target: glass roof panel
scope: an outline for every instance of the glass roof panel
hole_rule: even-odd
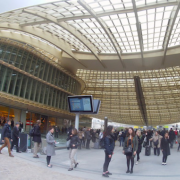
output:
[[[91,9],[102,22],[103,25],[112,31],[108,33],[113,33],[112,37],[117,38],[111,41],[117,41],[117,45],[112,45],[110,39],[107,35],[104,30],[95,18],[90,15],[88,11],[75,0],[64,0],[66,1],[61,1],[34,6],[25,8],[25,9],[34,11],[34,14],[23,12],[22,9],[0,14],[0,23],[14,23],[26,26],[33,26],[44,30],[62,38],[70,44],[78,51],[89,51],[89,48],[71,32],[67,31],[60,25],[57,23],[64,23],[75,28],[79,32],[98,49],[95,49],[98,53],[100,49],[102,53],[115,53],[114,46],[123,50],[123,53],[130,52],[139,52],[139,41],[136,24],[136,20],[131,0],[85,0],[85,1]],[[137,8],[138,17],[141,27],[144,46],[144,49],[150,50],[151,49],[162,49],[163,42],[170,16],[174,7],[168,2],[175,2],[175,0],[135,0]],[[174,24],[168,47],[179,45],[180,17],[179,13]],[[47,17],[54,17],[57,21],[56,26],[51,20]],[[45,14],[45,17],[44,17],[35,13]],[[147,5],[153,5],[149,10]],[[159,6],[164,3],[163,7]],[[157,8],[155,4],[159,4]]]

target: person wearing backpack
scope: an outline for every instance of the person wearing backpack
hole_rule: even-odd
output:
[[[34,145],[34,154],[33,158],[39,158],[39,156],[37,154],[39,150],[41,147],[41,131],[40,133],[41,120],[37,120],[37,123],[34,127],[33,137]]]
[[[103,172],[102,176],[105,177],[110,177],[108,176],[113,174],[108,171],[109,164],[112,158],[113,153],[114,155],[114,151],[115,143],[113,133],[113,126],[108,126],[105,132],[103,137],[104,141],[105,157],[105,161],[103,167]]]
[[[155,131],[153,137],[149,140],[153,142],[152,145],[152,146],[154,149],[154,155],[155,155],[159,156],[160,154],[161,140],[163,137],[160,135],[159,135],[158,131]]]

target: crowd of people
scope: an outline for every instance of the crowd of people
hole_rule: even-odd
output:
[[[70,126],[67,130],[67,148],[69,151],[70,167],[67,171],[71,171],[79,165],[79,164],[75,158],[78,149],[87,148],[85,149],[90,149],[90,144],[91,140],[94,144],[94,149],[96,144],[98,144],[98,148],[103,148],[105,153],[105,158],[103,168],[103,177],[108,177],[113,174],[109,172],[108,168],[114,153],[115,143],[117,141],[119,141],[119,146],[123,146],[123,154],[126,155],[127,163],[127,169],[126,173],[133,173],[135,157],[137,158],[136,165],[138,165],[140,161],[140,154],[142,150],[142,147],[154,149],[154,155],[159,156],[162,151],[163,156],[162,161],[162,165],[167,165],[167,158],[170,154],[170,148],[173,148],[174,143],[179,143],[178,150],[179,152],[180,148],[180,134],[177,129],[175,131],[171,128],[169,132],[164,129],[161,131],[154,130],[143,131],[138,129],[136,131],[132,128],[127,128],[123,130],[118,131],[113,128],[113,126],[108,126],[104,132],[99,129],[95,130],[85,127],[78,130]],[[12,154],[12,150],[15,144],[16,148],[16,151],[20,153],[18,145],[20,129],[20,124],[18,121],[13,128],[12,125],[12,121],[7,120],[2,130],[1,137],[3,144],[0,149],[0,155],[3,148],[7,146],[10,157],[14,157]],[[47,145],[46,148],[46,159],[48,168],[52,168],[51,161],[51,156],[55,156],[55,146],[56,142],[55,139],[57,126],[49,127],[49,130],[46,136]],[[34,158],[39,158],[38,153],[41,147],[41,133],[40,128],[41,124],[41,120],[37,120],[36,124],[31,130],[29,134],[34,142]]]

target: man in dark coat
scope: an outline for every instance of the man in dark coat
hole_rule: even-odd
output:
[[[41,147],[41,131],[40,133],[41,120],[37,120],[37,123],[34,127],[33,139],[34,143],[34,156],[32,157],[36,158],[40,158],[39,157],[37,154],[39,150]]]
[[[13,130],[14,126],[14,120],[12,118],[11,123],[11,127]]]
[[[12,142],[11,135],[11,122],[9,119],[6,124],[4,126],[2,130],[1,136],[2,142],[3,142],[5,143],[1,146],[0,150],[0,154],[2,154],[1,151],[3,148],[7,146],[8,148],[9,155],[10,157],[14,157],[11,153],[10,144],[10,140],[9,140],[10,138]]]
[[[13,139],[11,146],[11,152],[15,144],[16,148],[16,152],[20,153],[18,144],[19,138],[19,124],[18,121],[13,129],[12,135],[12,139]]]
[[[90,128],[86,128],[88,129],[85,131],[85,139],[87,140],[86,143],[86,149],[90,149],[89,144],[90,146],[90,141],[92,137],[90,133]]]
[[[175,138],[175,133],[171,127],[171,130],[169,132],[169,137],[170,143],[170,147],[173,148],[173,146]]]

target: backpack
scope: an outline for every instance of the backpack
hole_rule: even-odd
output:
[[[35,136],[34,135],[35,128],[34,127],[30,130],[29,135],[31,137]]]

